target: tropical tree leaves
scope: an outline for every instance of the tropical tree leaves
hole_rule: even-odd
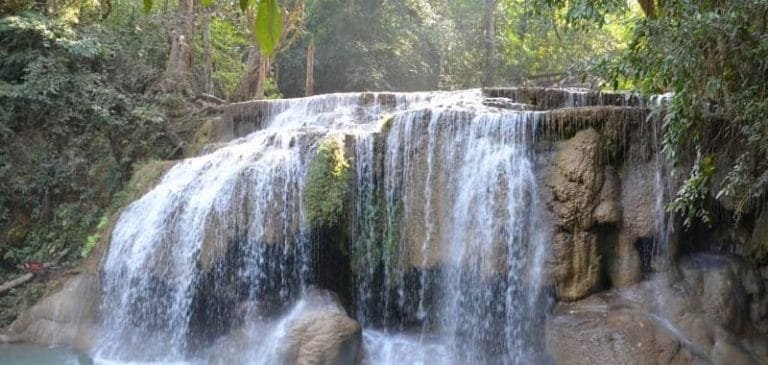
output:
[[[283,26],[280,7],[276,0],[261,0],[257,7],[257,12],[255,22],[255,33],[261,50],[264,55],[268,57],[272,56],[279,43]]]
[[[280,7],[277,0],[260,0],[256,6],[256,17],[254,26],[261,53],[268,57],[272,56],[277,48],[282,33],[283,21]],[[255,0],[239,0],[239,7],[244,13]],[[153,0],[143,0],[144,12],[149,13],[153,5]],[[203,6],[209,6],[213,4],[214,0],[199,0]]]

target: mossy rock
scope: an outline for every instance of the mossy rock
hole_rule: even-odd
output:
[[[209,119],[202,123],[202,124],[195,132],[190,142],[184,152],[185,156],[191,157],[200,155],[204,150],[206,146],[216,141],[216,128],[214,119]]]
[[[165,161],[149,160],[136,165],[132,177],[122,190],[115,195],[108,210],[101,219],[94,232],[86,238],[86,242],[82,250],[82,254],[85,258],[81,268],[88,272],[93,273],[98,271],[101,260],[106,253],[111,232],[124,207],[145,194],[155,186],[166,172],[174,165],[176,161]]]
[[[350,160],[346,157],[344,142],[341,136],[330,136],[319,144],[317,152],[309,163],[304,190],[304,201],[306,208],[306,217],[311,227],[316,228],[335,226],[341,222],[347,195],[349,191],[350,175]]]

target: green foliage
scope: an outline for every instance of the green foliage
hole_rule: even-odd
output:
[[[713,163],[713,158],[708,156],[704,157],[698,156],[688,177],[678,192],[674,201],[670,203],[668,209],[681,215],[684,219],[684,225],[690,226],[696,218],[706,224],[710,223],[712,219],[709,212],[704,205],[705,199],[708,195],[712,177],[717,170]]]
[[[30,260],[44,261],[68,248],[71,256],[76,256],[91,230],[97,223],[110,199],[130,173],[132,162],[142,156],[166,155],[171,148],[165,140],[165,119],[163,113],[143,96],[126,93],[117,84],[109,81],[113,76],[111,63],[121,51],[99,41],[105,34],[103,29],[84,27],[75,28],[64,22],[32,13],[0,19],[0,82],[0,103],[3,107],[0,117],[0,193],[1,212],[31,222],[29,228],[15,230],[14,221],[0,219],[0,229],[18,232],[22,243],[0,248],[0,261],[15,262]]]
[[[624,12],[627,8],[627,0],[533,0],[529,2],[531,8],[536,14],[549,16],[556,21],[560,21],[570,26],[582,29],[591,29],[596,25],[599,27],[605,25],[608,21],[609,15]]]
[[[684,216],[688,225],[695,219],[708,220],[708,215],[702,201],[712,190],[719,197],[727,196],[736,202],[736,216],[752,210],[768,191],[768,113],[768,27],[765,16],[768,12],[768,2],[763,0],[727,1],[655,1],[655,16],[634,20],[634,32],[627,49],[620,58],[602,64],[600,70],[613,85],[629,84],[646,94],[671,92],[672,96],[665,108],[664,131],[664,149],[680,166],[694,156],[694,166],[671,208]],[[714,160],[722,162],[727,177],[720,183],[713,180],[711,166]],[[572,9],[572,1],[541,0],[559,9]],[[602,17],[613,10],[609,6],[596,8]],[[578,19],[569,19],[578,24]]]
[[[108,216],[104,215],[99,221],[95,228],[95,232],[87,236],[86,240],[81,249],[80,255],[84,258],[88,256],[89,254],[96,246],[101,239],[103,232],[106,228],[108,224]]]
[[[504,57],[500,65],[504,73],[524,78],[540,75],[552,75],[566,73],[574,75],[587,73],[592,65],[603,57],[616,57],[627,44],[632,30],[625,25],[632,20],[631,14],[618,6],[615,13],[600,17],[600,24],[586,23],[577,29],[559,25],[567,20],[569,15],[552,9],[553,13],[542,14],[541,8],[530,5],[528,0],[508,0],[503,3],[505,17],[501,32],[501,51]],[[581,9],[580,12],[592,12]]]
[[[283,20],[282,17],[282,12],[277,0],[259,0],[257,4],[255,24],[249,25],[254,27],[261,52],[267,56],[271,56],[277,48],[281,36]],[[240,11],[245,12],[255,2],[252,0],[239,0]],[[154,0],[142,0],[145,13],[150,14]],[[213,5],[214,0],[201,0],[202,5],[207,7]]]
[[[230,95],[236,88],[240,79],[245,71],[245,66],[241,58],[241,53],[237,50],[245,50],[248,46],[246,35],[243,31],[238,29],[238,25],[225,17],[213,17],[211,23],[211,31],[213,52],[212,53],[212,61],[216,66],[213,72],[213,79],[216,95]],[[198,42],[198,51],[201,47],[200,42]]]
[[[276,0],[260,0],[258,4],[255,22],[255,32],[262,54],[268,57],[272,56],[279,43],[283,26],[281,14],[281,9]]]
[[[251,0],[239,0],[240,11],[245,12],[248,8],[252,2]]]
[[[314,39],[316,51],[315,66],[315,93],[346,91],[377,90],[424,90],[436,88],[439,80],[440,62],[440,52],[436,37],[438,32],[433,1],[412,1],[398,0],[385,2],[370,0],[347,2],[336,0],[318,0],[307,3],[307,36],[290,49],[279,56],[277,63],[281,68],[279,82],[281,89],[291,96],[304,95],[306,48],[310,38]]]
[[[686,151],[694,150],[698,155],[719,155],[724,158],[735,152],[737,156],[721,186],[715,186],[700,181],[707,175],[707,163],[698,157],[687,183],[679,193],[679,200],[689,207],[698,199],[702,199],[710,187],[720,195],[728,195],[737,201],[737,215],[743,213],[750,203],[764,196],[768,188],[768,128],[765,116],[768,112],[766,82],[768,75],[768,34],[764,15],[768,10],[768,3],[760,0],[750,0],[730,3],[708,2],[666,2],[660,5],[657,18],[643,20],[637,24],[633,41],[626,56],[618,64],[620,68],[615,74],[632,79],[646,92],[670,91],[674,93],[667,111],[664,141],[667,152],[679,162],[684,158]],[[706,213],[676,205],[677,211],[689,217],[706,218]],[[715,122],[719,120],[731,121],[723,126]]]
[[[37,282],[32,282],[23,286],[17,287],[0,297],[0,328],[3,328],[11,324],[16,318],[20,312],[30,307],[39,301],[46,294],[46,284]]]
[[[340,137],[332,136],[320,143],[316,154],[309,163],[304,190],[304,201],[306,208],[307,220],[312,227],[331,227],[340,222],[342,217],[346,198],[349,189],[350,165],[344,153],[344,144]]]

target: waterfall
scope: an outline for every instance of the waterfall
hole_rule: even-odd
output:
[[[503,110],[458,102],[431,108],[395,114],[386,141],[383,171],[386,204],[385,235],[396,236],[401,244],[394,256],[399,260],[393,264],[387,255],[383,267],[388,284],[380,288],[369,287],[374,271],[361,272],[363,292],[381,290],[379,302],[385,307],[378,311],[387,321],[382,332],[367,335],[373,363],[398,363],[404,360],[403,354],[391,349],[399,347],[413,356],[406,362],[437,363],[433,357],[414,355],[414,343],[426,341],[445,355],[442,363],[526,363],[531,331],[527,321],[531,320],[533,285],[529,286],[534,262],[541,264],[542,251],[534,252],[546,245],[546,237],[531,222],[541,220],[530,150],[538,113]],[[386,337],[383,332],[410,328],[419,334],[411,343],[401,335]],[[365,309],[374,305],[369,293],[359,305]],[[372,163],[362,158],[358,163],[358,171]],[[362,317],[363,324],[374,322],[375,318]],[[419,351],[433,351],[426,346]]]
[[[530,362],[535,348],[541,270],[548,237],[539,203],[532,148],[540,112],[510,110],[484,105],[480,89],[459,92],[335,94],[291,100],[249,102],[232,105],[234,135],[246,135],[210,149],[206,154],[178,162],[150,192],[124,209],[115,225],[102,273],[102,321],[95,353],[97,361],[205,363],[219,340],[239,330],[247,333],[249,349],[244,363],[264,363],[275,355],[275,340],[302,308],[302,295],[310,285],[322,284],[314,273],[325,264],[316,253],[324,248],[309,223],[303,194],[309,165],[320,144],[330,136],[345,135],[353,175],[350,182],[349,265],[354,277],[349,312],[362,326],[367,364],[423,363],[440,364],[481,363],[516,364]],[[585,103],[583,95],[575,95],[567,104]]]

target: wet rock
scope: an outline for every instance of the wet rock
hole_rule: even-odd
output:
[[[749,306],[746,302],[747,294],[742,284],[749,276],[749,269],[743,268],[748,265],[737,258],[707,254],[699,254],[688,257],[681,261],[680,268],[684,275],[684,279],[692,289],[692,299],[697,300],[702,311],[709,320],[731,331],[738,333],[742,332],[746,323],[751,320]]]
[[[558,309],[551,319],[547,322],[546,335],[547,348],[557,364],[585,365],[606,364],[689,364],[692,357],[683,350],[679,341],[650,317],[642,313],[629,310],[609,310],[606,303],[585,303],[572,306],[564,306]]]
[[[762,326],[767,317],[753,314],[747,308],[766,297],[764,285],[753,265],[740,258],[707,254],[695,254],[683,258],[679,264],[679,273],[673,271],[656,274],[648,280],[619,289],[613,289],[575,302],[559,304],[547,320],[546,331],[547,349],[558,364],[757,364],[768,363],[768,338]]]
[[[625,208],[623,212],[623,228],[627,237],[632,238],[649,238],[654,237],[657,233],[654,219],[654,215],[656,211],[655,199],[656,195],[654,184],[654,167],[652,163],[641,163],[630,163],[624,171],[624,176],[622,176],[622,184],[624,188],[621,192],[621,205]]]
[[[358,323],[347,315],[335,293],[322,289],[310,288],[294,307],[280,319],[266,319],[253,313],[250,308],[241,308],[248,313],[244,317],[246,321],[245,325],[222,337],[213,344],[208,363],[220,365],[243,362],[262,364],[289,365],[351,365],[358,364],[362,358],[362,329]],[[253,303],[243,303],[244,307],[249,307]]]
[[[742,365],[755,365],[760,364],[759,360],[751,355],[738,345],[728,341],[720,340],[716,342],[712,351],[712,359],[715,364]]]
[[[513,102],[512,100],[505,98],[487,98],[483,100],[483,104],[487,106],[500,108],[512,110],[521,111],[535,110],[535,107],[533,105]]]
[[[749,239],[748,244],[749,250],[753,257],[757,258],[759,260],[768,258],[768,209],[764,209],[757,218],[750,238]]]
[[[362,329],[356,321],[348,316],[334,293],[326,290],[310,289],[303,299],[300,313],[293,317],[287,325],[286,333],[281,340],[279,352],[283,364],[312,365],[352,365],[357,363],[362,349]]]
[[[97,278],[95,274],[80,274],[66,281],[61,290],[47,297],[25,312],[10,326],[7,337],[18,342],[28,342],[49,345],[68,345],[84,351],[90,348],[92,340],[92,329],[95,323],[99,302]]]
[[[604,175],[602,170],[600,136],[594,129],[587,129],[577,133],[573,138],[556,144],[556,150],[552,162],[544,171],[544,182],[549,189],[549,194],[545,194],[547,207],[552,216],[555,233],[553,238],[552,251],[553,260],[551,270],[559,298],[567,300],[576,300],[590,294],[600,283],[600,258],[597,235],[588,231],[594,224],[592,213],[598,203],[598,195],[603,184]],[[616,192],[606,191],[607,196]],[[614,188],[609,186],[606,190]]]
[[[592,214],[595,223],[600,224],[617,224],[621,222],[621,218],[622,210],[620,201],[621,191],[621,181],[615,169],[611,166],[607,166],[604,170],[604,181],[599,196],[599,202]]]
[[[285,353],[285,364],[318,365],[352,365],[357,363],[357,359],[361,349],[362,343],[361,337],[362,333],[359,324],[344,313],[333,310],[321,310],[305,313],[292,324],[285,342],[286,349]]]
[[[615,256],[612,264],[610,268],[611,283],[613,287],[622,288],[632,285],[641,281],[643,277],[642,266],[642,261],[639,253],[635,247],[633,239],[627,236],[626,232],[620,232],[617,244],[615,248]]]

